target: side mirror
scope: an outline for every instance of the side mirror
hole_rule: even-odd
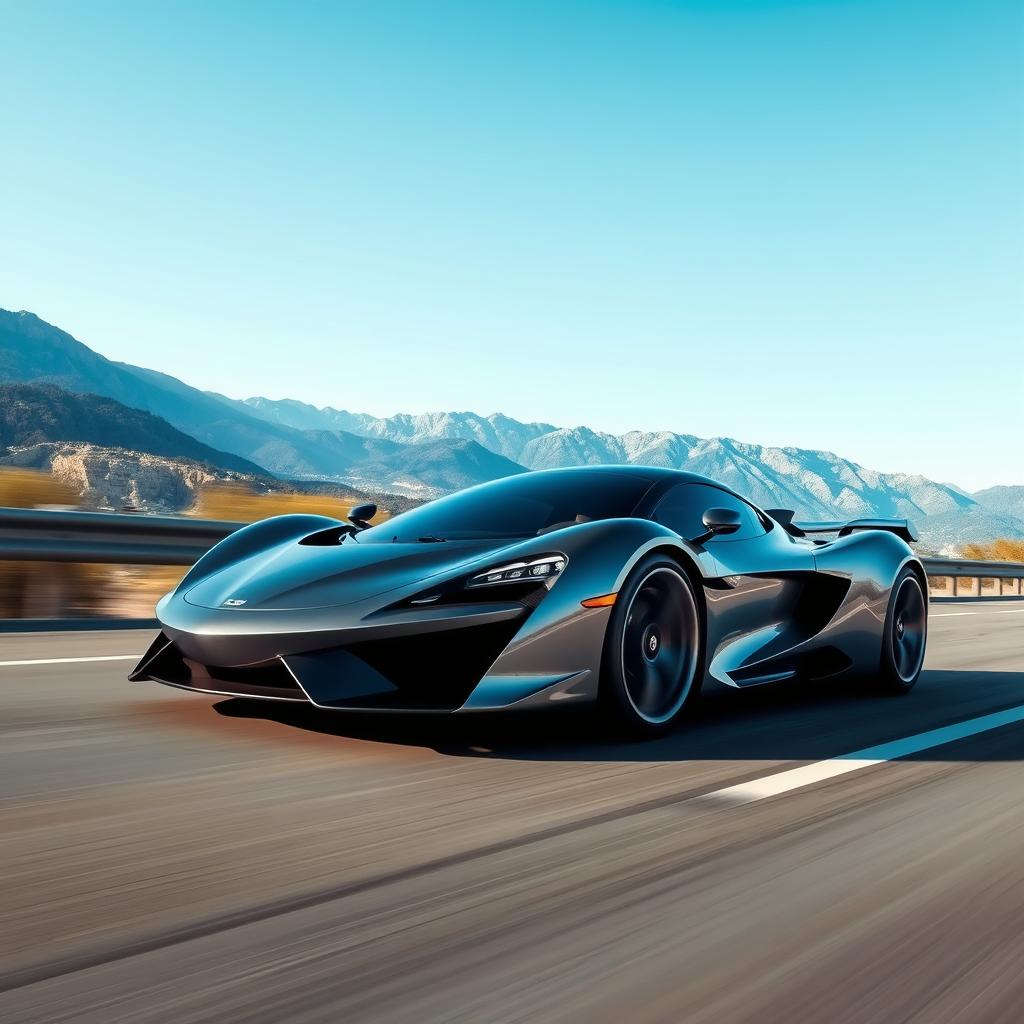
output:
[[[708,532],[708,536],[727,535],[737,532],[743,523],[740,513],[734,509],[719,507],[713,507],[706,510],[702,517],[702,523]]]
[[[358,530],[362,530],[368,528],[370,519],[376,514],[377,510],[376,504],[369,503],[353,507],[349,512],[347,517],[349,521]]]

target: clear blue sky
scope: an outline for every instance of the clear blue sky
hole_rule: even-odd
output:
[[[914,471],[971,488],[1024,480],[1024,188],[1024,7],[1019,0],[776,0],[436,3],[10,3],[0,6],[2,146],[0,153],[0,307],[32,310],[111,357],[153,367],[234,396],[291,397],[371,413],[465,408],[612,431],[662,429],[834,450],[876,469]],[[988,400],[970,401],[973,384],[989,388]],[[963,387],[958,407],[936,396]]]

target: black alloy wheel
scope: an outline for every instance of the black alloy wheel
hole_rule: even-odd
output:
[[[703,642],[701,617],[693,587],[681,567],[661,556],[641,562],[619,594],[612,614],[606,642],[601,694],[604,705],[620,725],[635,733],[651,733],[666,730],[699,691],[702,680]]]
[[[902,570],[893,585],[887,613],[881,662],[881,681],[891,692],[907,693],[916,683],[922,670],[927,640],[927,601],[920,580],[910,567]]]

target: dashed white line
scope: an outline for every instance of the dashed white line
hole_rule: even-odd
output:
[[[962,611],[960,612],[934,613],[929,614],[929,619],[948,617],[967,616],[977,614],[972,611]]]
[[[806,765],[732,786],[704,795],[701,800],[721,803],[744,804],[789,792],[812,784],[883,763],[928,749],[1015,723],[1024,721],[1024,705],[1009,709],[856,751],[835,758]]]
[[[142,656],[138,654],[124,654],[119,655],[59,658],[47,659],[35,659],[0,661],[0,667],[10,667],[40,665],[67,664],[77,663],[137,660]]]
[[[1024,612],[1024,607],[1020,608],[1001,610],[996,611],[999,614],[1009,614],[1020,613]]]

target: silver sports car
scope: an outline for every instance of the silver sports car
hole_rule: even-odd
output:
[[[370,527],[374,506],[354,508],[347,521],[301,514],[272,518],[240,529],[206,553],[156,609],[162,630],[131,676],[195,691],[258,699],[300,701],[329,710],[467,712],[596,702],[623,727],[642,734],[667,729],[693,701],[707,677],[738,689],[796,677],[823,681],[852,672],[896,694],[911,690],[922,669],[927,631],[927,584],[922,565],[908,544],[917,537],[907,520],[863,520],[797,526],[789,510],[761,510],[720,484],[695,475],[655,468],[616,466],[525,473],[455,493]]]

